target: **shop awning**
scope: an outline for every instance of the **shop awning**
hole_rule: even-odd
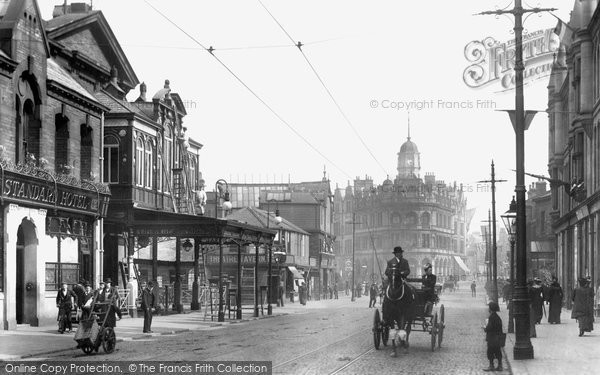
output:
[[[292,266],[288,266],[289,271],[292,272],[294,279],[300,279],[304,280],[304,278],[302,274],[295,268],[297,267]]]
[[[469,269],[463,261],[459,256],[454,256],[454,258],[459,267],[465,272],[468,273],[470,273],[470,271]]]

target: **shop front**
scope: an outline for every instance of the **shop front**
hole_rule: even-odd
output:
[[[15,329],[17,324],[28,324],[36,326],[56,321],[56,294],[62,282],[73,285],[81,278],[92,281],[99,272],[99,260],[98,232],[100,228],[101,218],[105,216],[109,200],[109,191],[105,185],[80,181],[67,175],[54,174],[41,168],[25,165],[14,165],[5,161],[0,161],[0,229],[0,269],[2,273],[0,280],[0,301],[3,307],[0,311],[4,329]]]

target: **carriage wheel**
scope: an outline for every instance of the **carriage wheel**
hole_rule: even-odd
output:
[[[375,349],[379,350],[381,339],[381,319],[380,317],[379,310],[376,310],[375,312],[372,331],[373,331],[373,337]]]
[[[436,312],[433,317],[431,327],[431,348],[433,352],[435,350],[438,322],[438,317],[437,312]]]
[[[438,342],[438,348],[441,348],[442,340],[443,342],[443,334],[445,326],[444,323],[445,309],[443,303],[440,307],[440,319],[438,337],[439,335]]]
[[[104,331],[102,341],[102,345],[105,352],[109,354],[113,352],[116,346],[116,337],[115,333],[113,329],[109,327],[107,327]]]
[[[93,345],[87,344],[82,344],[81,348],[84,353],[88,355],[89,355],[93,352],[94,348]]]
[[[382,333],[382,341],[384,346],[387,346],[388,344],[390,330],[389,326],[385,325],[383,328]]]

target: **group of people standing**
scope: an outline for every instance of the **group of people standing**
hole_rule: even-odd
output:
[[[61,285],[61,289],[58,292],[56,298],[56,305],[58,309],[58,332],[62,334],[66,331],[72,332],[71,312],[76,311],[78,321],[87,319],[91,316],[94,303],[99,301],[101,308],[96,312],[108,314],[105,325],[106,327],[116,327],[116,320],[115,313],[121,320],[121,312],[119,306],[119,297],[117,288],[112,286],[112,280],[109,278],[99,284],[98,290],[93,290],[90,283],[83,279],[73,286],[72,290],[68,288],[68,284],[64,281]]]

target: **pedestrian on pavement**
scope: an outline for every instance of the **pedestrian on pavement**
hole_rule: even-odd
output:
[[[594,311],[593,307],[594,295],[592,288],[587,286],[589,282],[584,278],[579,278],[579,287],[574,290],[572,299],[574,303],[571,318],[577,320],[579,324],[579,337],[583,336],[585,332],[591,332],[593,329],[594,316],[593,315]]]
[[[541,279],[536,277],[533,284],[530,289],[530,293],[529,295],[531,303],[531,310],[534,314],[535,320],[535,324],[540,324],[543,316],[543,306],[544,298]]]
[[[85,289],[84,284],[86,284],[86,282],[82,277],[77,284],[73,286],[73,291],[77,297],[77,322],[78,320],[79,322],[82,317],[82,308],[84,301],[85,293]]]
[[[285,291],[283,284],[281,281],[278,287],[278,295],[277,306],[279,306],[284,307]]]
[[[472,296],[473,297],[475,298],[476,296],[476,282],[474,279],[471,284],[471,288]]]
[[[338,282],[334,283],[333,287],[334,297],[336,299],[338,299],[338,292],[337,283]]]
[[[370,286],[369,296],[370,294],[369,308],[374,307],[375,307],[377,297],[378,293],[377,287],[375,283],[372,283],[371,288]]]
[[[56,298],[56,305],[58,309],[58,315],[57,319],[58,323],[58,332],[63,334],[67,329],[69,333],[72,332],[72,327],[70,315],[73,308],[77,303],[77,296],[73,291],[68,289],[68,286],[66,282],[61,283],[61,288],[58,292]]]
[[[145,287],[142,292],[141,306],[144,313],[144,318],[143,333],[152,333],[151,327],[152,321],[152,314],[155,307],[155,300],[153,291],[154,285],[153,281],[149,281]]]
[[[333,290],[332,286],[330,286],[328,287],[329,293],[329,299],[333,299]]]
[[[511,293],[512,287],[511,283],[507,282],[505,282],[502,288],[502,292],[503,300],[504,303],[508,303],[509,300],[510,302],[511,297]]]
[[[119,298],[117,288],[112,287],[112,281],[109,277],[104,282],[104,289],[98,293],[97,302],[101,303],[100,314],[106,314],[105,328],[106,327],[116,328],[116,319],[115,314],[118,316],[119,320],[123,317],[120,309]]]
[[[484,331],[486,332],[487,350],[487,357],[489,361],[489,367],[484,369],[484,371],[503,371],[502,360],[502,353],[501,349],[504,345],[505,335],[503,331],[501,318],[496,313],[500,311],[498,303],[491,301],[488,305],[490,314],[484,327]],[[494,368],[494,359],[498,360],[498,366]]]
[[[90,284],[86,282],[84,286],[85,290],[85,293],[83,298],[82,307],[82,315],[81,319],[84,320],[88,319],[91,315],[91,309],[94,302],[94,298],[97,294],[97,292],[93,290]]]
[[[345,285],[345,293],[347,297],[349,294],[349,282],[350,281],[346,280]]]
[[[563,291],[560,285],[556,276],[552,276],[552,282],[548,288],[548,302],[549,306],[548,319],[548,323],[553,324],[560,324],[560,317],[562,305],[563,295]]]

